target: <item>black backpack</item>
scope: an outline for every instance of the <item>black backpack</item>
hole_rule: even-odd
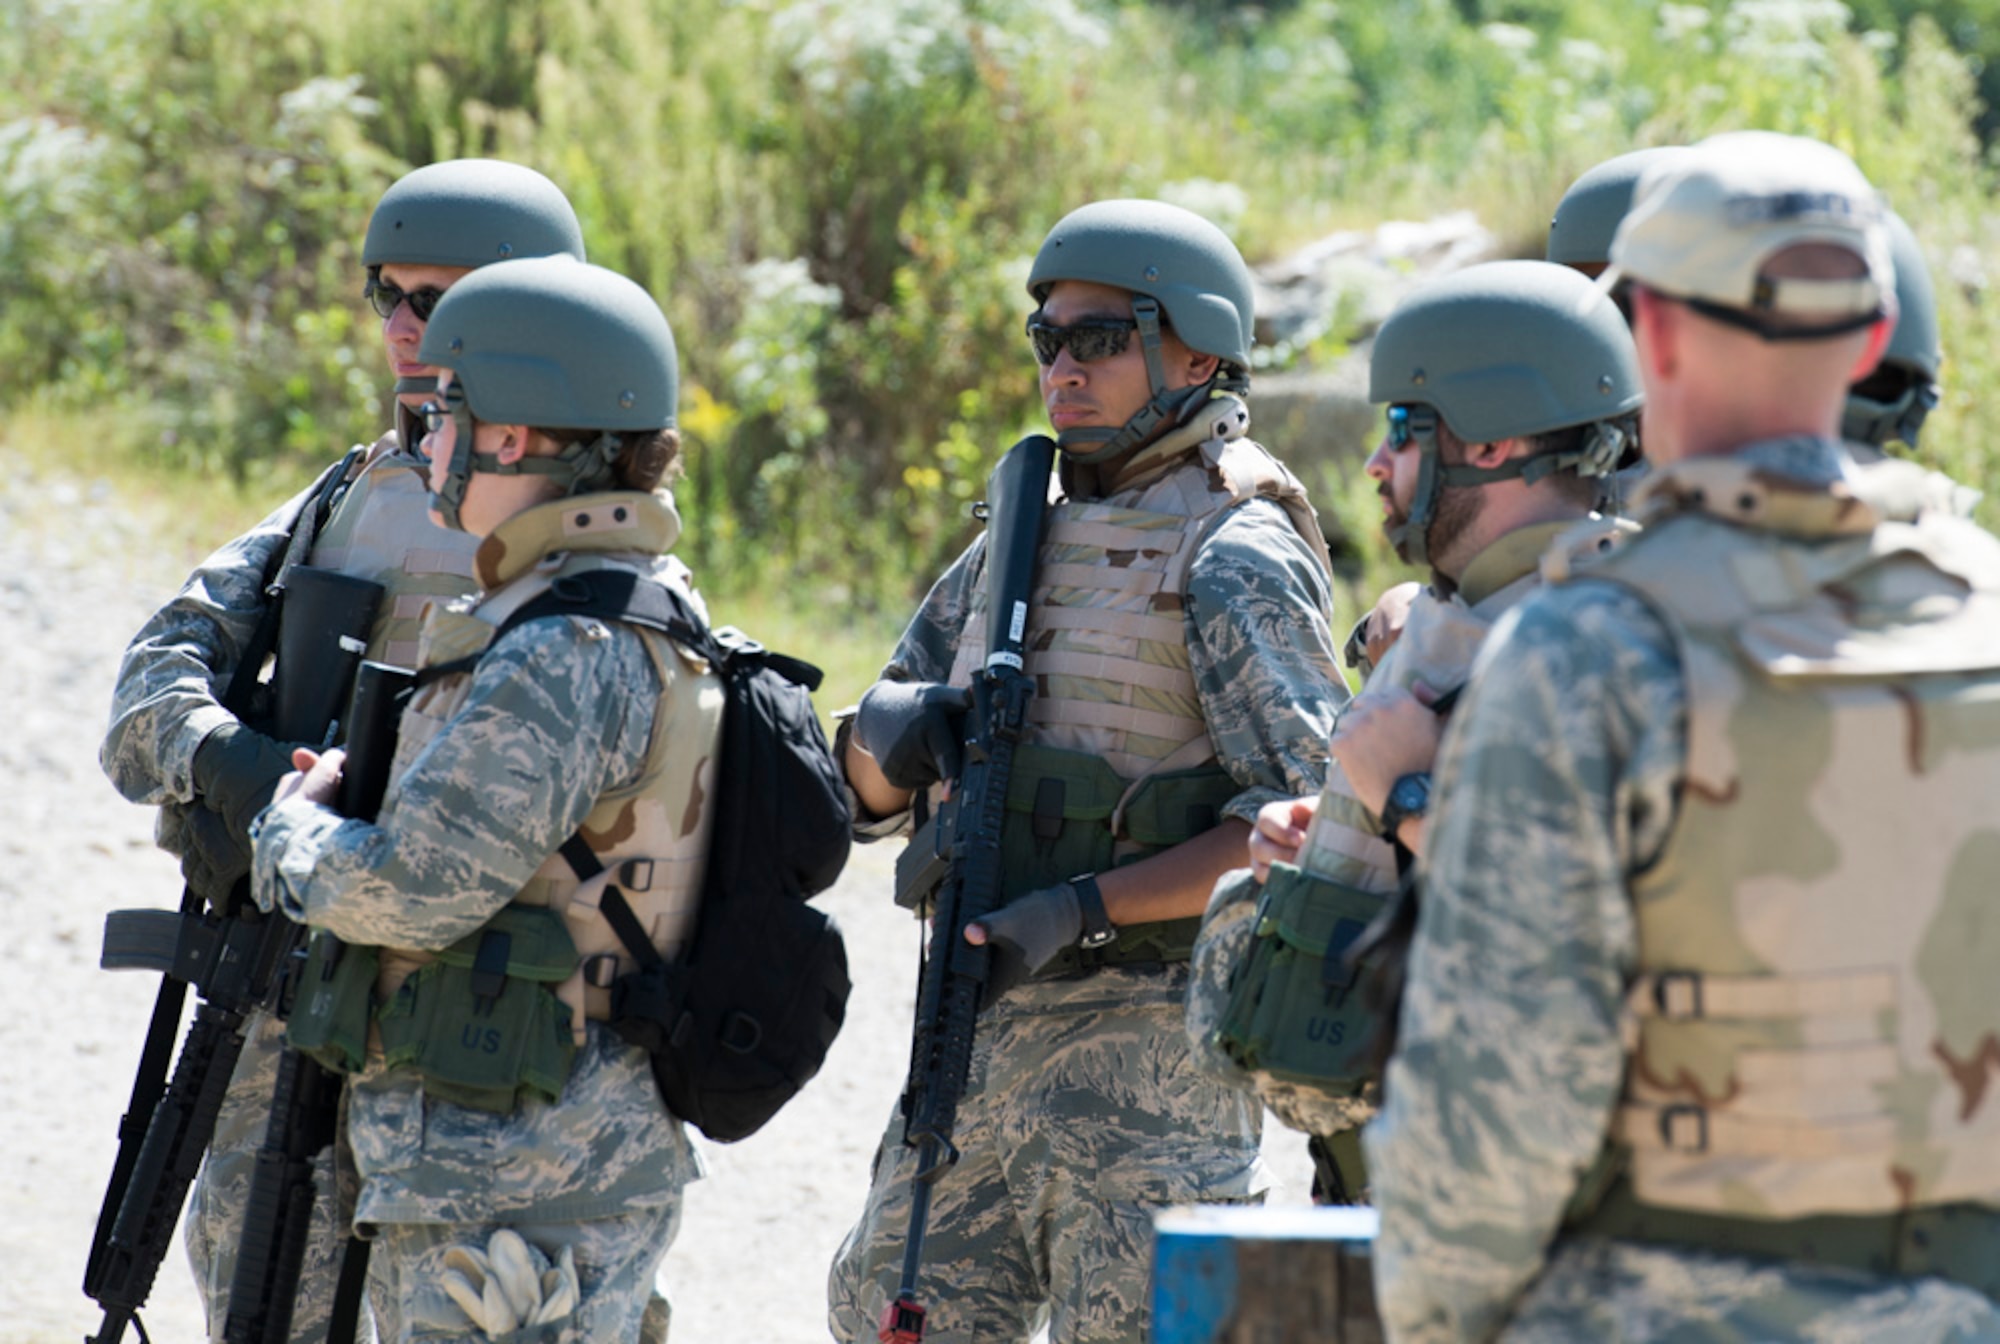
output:
[[[757,1131],[817,1073],[843,1022],[850,985],[844,941],[834,919],[806,902],[836,881],[850,850],[851,820],[840,772],[809,699],[822,674],[812,665],[766,649],[735,629],[710,631],[680,594],[628,571],[611,569],[566,576],[506,620],[501,632],[527,620],[556,615],[597,617],[655,629],[710,663],[725,687],[711,839],[695,923],[688,943],[671,963],[655,949],[614,884],[600,906],[640,968],[611,984],[611,1026],[622,1038],[647,1050],[666,1108],[714,1140],[731,1143]],[[581,836],[572,836],[560,851],[583,881],[604,870]]]

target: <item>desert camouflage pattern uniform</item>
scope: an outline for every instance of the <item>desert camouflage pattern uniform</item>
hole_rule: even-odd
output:
[[[1371,673],[1356,701],[1387,688],[1405,689],[1419,680],[1441,694],[1461,688],[1493,623],[1538,586],[1540,557],[1554,544],[1588,555],[1612,545],[1621,525],[1596,518],[1531,525],[1498,538],[1468,563],[1452,592],[1428,585],[1412,602],[1403,633]],[[1252,1087],[1284,1124],[1307,1134],[1328,1137],[1354,1130],[1374,1114],[1376,1087],[1358,1077],[1309,1082],[1244,1068],[1221,1047],[1216,1035],[1256,931],[1261,888],[1246,867],[1223,876],[1211,897],[1192,959],[1186,1029],[1198,1068],[1208,1076],[1235,1087]],[[1339,762],[1332,762],[1297,863],[1305,873],[1389,900],[1399,882],[1394,850],[1381,834],[1380,821],[1355,798]],[[1359,993],[1350,993],[1333,1013],[1359,1060],[1372,1026]]]
[[[474,932],[517,897],[604,796],[632,785],[646,768],[656,723],[698,679],[666,685],[641,632],[623,624],[565,617],[527,622],[490,645],[455,708],[391,783],[376,823],[368,824],[295,797],[272,807],[257,822],[253,878],[259,903],[351,943],[437,951]],[[452,1245],[484,1245],[494,1226],[511,1225],[554,1262],[564,1244],[574,1248],[582,1298],[575,1314],[527,1339],[577,1341],[636,1338],[654,1278],[678,1224],[681,1191],[701,1170],[682,1125],[665,1112],[643,1051],[591,1020],[559,1102],[526,1099],[506,1114],[475,1110],[429,1097],[414,1069],[386,1067],[378,1056],[349,1081],[346,1123],[360,1185],[355,1216],[401,1306],[401,1340],[478,1338],[434,1274]],[[509,582],[534,578],[542,553],[509,538],[561,536],[537,511],[576,507],[570,498],[510,518],[480,545],[477,563],[488,592],[433,615],[425,630],[459,627],[480,602],[504,598]],[[661,553],[678,537],[679,520],[669,495],[614,497],[642,511],[638,528]],[[619,556],[685,589],[685,569],[669,557]],[[712,748],[712,739],[668,754],[668,771],[694,771]]]
[[[159,805],[157,839],[176,856],[184,851],[183,827],[195,800],[191,761],[204,736],[233,717],[219,702],[267,605],[262,576],[288,537],[281,524],[303,501],[297,498],[202,562],[176,597],[153,616],[128,646],[114,691],[111,722],[101,753],[102,765],[122,795],[134,802]],[[473,591],[473,537],[431,524],[417,457],[401,452],[393,432],[372,445],[320,532],[307,562],[389,586],[369,642],[367,657],[406,666],[413,662],[423,606]],[[185,1227],[186,1247],[213,1339],[220,1339],[256,1152],[264,1138],[284,1040],[283,1024],[258,1011],[247,1024],[245,1044],[217,1121],[215,1136],[191,1193]],[[332,1193],[336,1183],[333,1150],[321,1154],[315,1176],[322,1195],[314,1207],[290,1337],[304,1344],[325,1340],[343,1236]],[[352,1207],[352,1172],[345,1172],[344,1201]]]
[[[983,1011],[955,1139],[963,1155],[935,1184],[919,1288],[930,1344],[1028,1340],[1046,1321],[1054,1344],[1139,1344],[1148,1324],[1152,1213],[1168,1203],[1260,1200],[1268,1182],[1259,1157],[1261,1108],[1250,1094],[1203,1079],[1191,1065],[1182,1024],[1186,963],[1143,963],[1020,984]],[[1279,503],[1254,497],[1225,514],[1191,562],[1183,614],[1189,663],[1216,757],[1240,789],[1219,811],[1248,821],[1265,802],[1317,788],[1324,775],[1324,741],[1345,691],[1335,669],[1325,571]],[[902,1146],[901,1115],[894,1112],[877,1155],[866,1208],[836,1256],[829,1278],[830,1326],[838,1341],[872,1340],[900,1278],[915,1153]],[[947,681],[984,579],[984,538],[976,539],[933,587],[881,675],[888,680]],[[1192,426],[1128,461],[1123,478],[1096,489],[1065,467],[1069,496],[1122,505],[1201,445],[1200,426]],[[905,832],[908,813],[856,825],[863,840]]]
[[[1424,898],[1383,1109],[1363,1135],[1383,1227],[1375,1252],[1378,1303],[1393,1340],[2000,1341],[2000,1304],[1968,1283],[1993,1284],[2000,1257],[2000,1216],[1976,1201],[1881,1220],[1908,1232],[1870,1242],[1881,1257],[1849,1267],[1715,1249],[1715,1230],[1738,1226],[1751,1246],[1775,1225],[1748,1215],[1757,1197],[1749,1187],[1704,1186],[1736,1211],[1705,1216],[1701,1248],[1644,1232],[1646,1208],[1628,1236],[1564,1229],[1602,1213],[1619,1195],[1612,1132],[1640,1031],[1627,998],[1647,954],[1634,895],[1683,825],[1690,761],[1688,671],[1674,625],[1633,588],[1590,579],[1587,568],[1577,581],[1548,585],[1503,620],[1484,649],[1444,747],[1426,854]],[[1810,551],[1756,521],[1764,499],[1818,500],[1852,532],[1887,540],[1898,523],[1865,530],[1868,505],[1841,496],[1854,478],[1844,450],[1827,440],[1786,439],[1748,445],[1729,461],[1703,460],[1697,471],[1735,470],[1736,487],[1679,490],[1674,467],[1656,473],[1637,509],[1648,534],[1611,563],[1637,562],[1712,511],[1752,505],[1732,522],[1779,560]],[[1848,598],[1889,627],[1912,612],[1907,598],[1928,587],[1932,616],[1951,610],[1932,582],[1901,588],[1893,565]],[[1813,865],[1823,879],[1863,860],[1916,874],[1943,872],[1936,854],[1837,856]],[[1780,818],[1770,829],[1769,861],[1782,865],[1801,833]],[[1940,998],[1969,1003],[1991,976],[1936,985]],[[1936,1088],[1876,1092],[1876,1104],[1924,1106]],[[1990,563],[1991,539],[1967,527],[1975,574]],[[1942,1233],[1962,1252],[1953,1267],[1922,1248]],[[1881,776],[1881,804],[1895,817],[1893,770]],[[1862,1013],[1869,1031],[1892,1018]],[[1891,883],[1880,898],[1905,900]]]

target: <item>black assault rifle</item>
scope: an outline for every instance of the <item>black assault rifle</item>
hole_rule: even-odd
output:
[[[119,910],[107,916],[101,967],[159,971],[164,976],[119,1137],[120,1143],[86,1268],[84,1290],[104,1311],[95,1344],[117,1344],[129,1322],[147,1339],[138,1311],[149,1295],[190,1186],[210,1142],[226,1090],[242,1051],[250,1014],[261,1006],[283,1011],[287,977],[302,947],[301,929],[281,916],[257,912],[245,879],[212,910],[200,894],[185,890],[180,910]],[[267,607],[223,698],[224,705],[278,740],[327,745],[339,736],[349,681],[360,659],[382,591],[379,585],[302,565],[354,462],[353,453],[325,473],[290,524],[291,536],[266,572]],[[200,998],[169,1081],[166,1063],[189,986]],[[274,681],[260,681],[267,655],[276,652]],[[330,1138],[330,1102],[323,1088],[318,1099]],[[282,1329],[250,1338],[282,1338]]]
[[[1025,628],[1056,445],[1046,436],[1028,436],[1008,452],[989,479],[986,500],[987,658],[974,677],[962,770],[936,817],[913,838],[899,867],[899,887],[910,888],[904,874],[914,865],[919,885],[937,878],[927,955],[921,974],[904,1108],[906,1144],[920,1149],[900,1286],[878,1332],[882,1344],[917,1344],[923,1337],[926,1308],[916,1300],[932,1184],[959,1155],[952,1142],[957,1110],[968,1077],[976,1017],[990,973],[991,948],[965,942],[965,927],[1002,905],[1000,840],[1015,750],[1025,729],[1034,684],[1022,669]]]

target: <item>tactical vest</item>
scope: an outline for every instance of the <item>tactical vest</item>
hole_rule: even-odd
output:
[[[585,883],[560,853],[552,854],[493,922],[441,953],[393,948],[368,949],[373,966],[374,1036],[388,1063],[417,1067],[432,1094],[482,1109],[509,1110],[521,1090],[555,1099],[589,1019],[608,1020],[610,984],[637,967],[598,905],[606,887],[615,882],[663,957],[678,952],[699,900],[724,691],[705,663],[653,631],[630,627],[642,641],[666,692],[659,702],[643,767],[634,783],[601,796],[576,831],[605,870]],[[421,667],[442,666],[482,654],[507,616],[571,575],[600,568],[627,568],[661,579],[654,557],[671,545],[679,529],[670,505],[655,496],[633,492],[574,497],[536,507],[506,521],[480,545],[477,558],[484,594],[432,611],[424,629]],[[473,680],[471,665],[419,686],[402,718],[388,798],[393,805],[397,780],[461,706]],[[493,1059],[464,1048],[504,1010],[516,1015],[495,1026]],[[352,1027],[343,1031],[344,1058],[315,1057],[338,1066],[358,1067]]]
[[[397,454],[397,438],[392,432],[372,446],[341,503],[315,541],[310,560],[313,565],[382,584],[386,590],[369,641],[368,658],[402,667],[416,665],[422,614],[426,608],[473,592],[473,556],[479,539],[429,522],[429,490],[413,468],[413,459]]]
[[[1337,764],[1332,766],[1294,863],[1273,863],[1255,903],[1234,916],[1211,909],[1198,958],[1219,956],[1229,972],[1189,991],[1189,1019],[1212,1023],[1212,1042],[1287,1125],[1318,1136],[1351,1134],[1373,1113],[1377,1062],[1395,1020],[1396,1002],[1379,1002],[1388,986],[1400,984],[1407,943],[1393,938],[1379,942],[1365,971],[1349,953],[1397,897],[1399,872],[1395,852]],[[1529,525],[1498,538],[1467,565],[1453,596],[1428,587],[1410,605],[1405,628],[1357,697],[1357,702],[1421,681],[1441,695],[1461,691],[1493,623],[1540,585],[1539,567],[1589,564],[1637,529],[1623,520],[1595,517]],[[1336,1152],[1340,1183],[1351,1193],[1365,1188],[1365,1173],[1351,1138]]]
[[[1241,437],[1249,422],[1240,400],[1223,396],[1201,422],[1150,448],[1172,465],[1105,500],[1063,500],[1049,506],[1027,624],[1026,673],[1036,679],[1029,734],[1017,751],[1002,835],[1003,891],[1013,895],[1139,859],[1210,830],[1240,786],[1217,764],[1190,664],[1184,613],[1187,577],[1198,550],[1231,509],[1255,497],[1278,502],[1323,568],[1328,554],[1315,515],[1295,477],[1262,447]],[[1074,949],[1058,958],[1051,975],[1107,964],[1187,959],[1200,921],[1194,918],[1126,926],[1104,949]],[[979,586],[963,629],[950,676],[952,684],[967,685],[985,660],[985,587]]]
[[[2000,853],[2000,543],[1964,520],[1897,507],[1910,473],[1855,475],[1830,487],[1794,481],[1735,459],[1694,459],[1661,472],[1648,494],[1665,505],[1643,536],[1588,571],[1639,593],[1673,631],[1687,690],[1686,768],[1675,825],[1659,859],[1631,879],[1640,961],[1628,998],[1631,1057],[1613,1136],[1628,1156],[1629,1198],[1639,1206],[1745,1220],[1900,1214],[1953,1202],[2000,1206],[2000,976],[2000,924],[1992,916]]]

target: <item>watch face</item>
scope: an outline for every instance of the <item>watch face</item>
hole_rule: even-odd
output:
[[[1390,802],[1401,812],[1407,815],[1421,814],[1427,808],[1430,786],[1429,775],[1416,774],[1400,777],[1391,789]]]

